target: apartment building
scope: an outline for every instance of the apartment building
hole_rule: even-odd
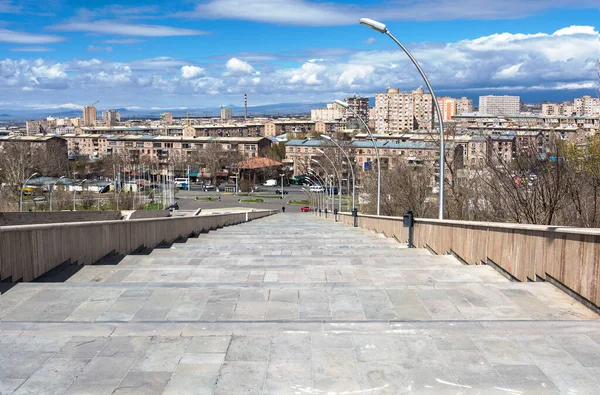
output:
[[[375,115],[375,128],[378,133],[393,133],[401,131],[407,131],[419,129],[430,129],[432,124],[433,107],[432,96],[425,93],[421,88],[408,92],[401,92],[395,88],[388,88],[386,93],[380,93],[376,94]]]
[[[457,114],[457,109],[458,103],[457,99],[449,97],[440,97],[442,98],[437,98],[438,104],[440,108],[442,114],[442,118],[444,121],[448,121],[452,120],[452,117]]]
[[[102,114],[102,121],[108,126],[114,125],[120,122],[121,117],[120,116],[120,112],[117,110],[105,110]]]
[[[506,95],[502,96],[488,95],[479,97],[479,114],[505,116],[518,115],[520,112],[520,96],[510,96]]]
[[[309,120],[304,120],[291,119],[287,120],[275,120],[265,123],[264,128],[264,137],[274,137],[282,134],[291,133],[311,134],[315,132],[315,121]]]
[[[94,126],[96,122],[97,116],[97,110],[95,106],[91,105],[92,106],[87,106],[83,107],[83,126]]]
[[[574,99],[574,111],[577,116],[596,116],[600,115],[600,98],[593,98],[590,96],[583,96],[582,98],[578,98]]]
[[[246,123],[242,124],[225,124],[207,125],[209,124],[201,125],[189,125],[183,128],[183,133],[184,137],[259,137],[264,135],[265,128],[263,124],[255,124]]]
[[[327,104],[325,108],[313,109],[311,111],[311,121],[323,121],[328,122],[335,121],[339,121],[345,118],[346,110],[345,108],[335,103]]]
[[[460,114],[473,113],[474,109],[473,106],[473,102],[472,100],[467,98],[468,97],[461,97],[461,98],[457,100],[457,105],[456,114]]]
[[[401,162],[412,165],[434,164],[438,159],[436,154],[439,148],[436,144],[420,142],[405,142],[395,143],[394,142],[377,142],[382,168],[387,169],[392,169]],[[304,140],[292,140],[286,143],[286,159],[293,163],[294,175],[306,174],[306,169],[312,167],[311,159],[319,159],[323,156],[318,150],[328,146],[321,139],[306,139]],[[371,141],[353,141],[349,147],[350,153],[355,159],[354,161],[356,169],[368,169],[376,160],[375,150]]]
[[[222,120],[228,120],[232,119],[233,115],[232,110],[231,108],[223,107],[221,107],[220,114],[221,121]]]
[[[58,160],[61,158],[66,158],[68,150],[66,141],[60,137],[44,135],[36,135],[32,136],[4,136],[0,137],[0,155],[6,150],[10,144],[14,144],[25,145],[27,148],[26,152],[31,156],[31,161],[45,160],[45,158],[51,161]]]
[[[114,154],[123,154],[137,161],[143,157],[148,161],[160,164],[166,164],[170,158],[178,158],[192,155],[200,151],[209,149],[215,145],[224,151],[235,151],[248,158],[263,156],[272,143],[269,139],[261,137],[203,137],[155,136],[143,135],[139,136],[125,135],[104,135],[73,134],[61,136],[67,143],[69,157],[84,157],[90,159],[99,159]]]

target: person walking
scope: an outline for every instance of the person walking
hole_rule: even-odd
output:
[[[285,213],[286,208],[284,207],[286,206],[282,206],[282,213]]]

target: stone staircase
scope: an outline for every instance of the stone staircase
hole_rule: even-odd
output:
[[[128,255],[116,265],[86,266],[64,283],[21,283],[0,298],[0,393],[60,393],[303,394],[454,394],[595,393],[600,386],[600,327],[597,315],[548,283],[511,283],[489,266],[464,266],[451,256],[436,256],[423,249],[409,249],[389,238],[303,213],[278,215],[222,229],[143,255]]]

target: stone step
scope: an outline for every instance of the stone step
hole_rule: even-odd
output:
[[[196,283],[92,283],[20,284],[8,293],[13,295],[6,300],[0,298],[0,320],[7,321],[45,322],[80,321],[159,321],[205,321],[210,322],[233,321],[315,321],[324,322],[347,321],[424,321],[447,320],[455,321],[484,320],[598,320],[596,314],[548,283],[473,282],[459,283],[443,283],[390,285],[368,284],[288,283],[266,284]]]
[[[487,266],[470,267],[466,266],[442,265],[427,268],[419,267],[413,265],[409,268],[398,266],[391,270],[387,268],[363,268],[347,267],[343,268],[332,266],[325,268],[318,266],[292,268],[283,266],[279,268],[221,268],[200,266],[196,267],[185,265],[174,265],[166,268],[162,266],[145,268],[138,265],[120,265],[116,267],[86,266],[69,279],[68,282],[149,282],[226,283],[321,283],[326,282],[330,284],[347,283],[369,283],[385,285],[407,283],[464,282],[506,282],[507,280],[493,269]]]

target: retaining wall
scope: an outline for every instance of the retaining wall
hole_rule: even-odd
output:
[[[274,214],[278,211],[266,210],[257,210],[252,212],[201,216],[105,221],[11,226],[0,227],[0,281],[10,280],[15,281],[30,281],[67,261],[76,262],[80,264],[92,264],[112,252],[125,255],[135,251],[141,247],[153,248],[162,243],[171,242],[179,238],[226,226],[233,225]]]
[[[600,229],[594,229],[500,223],[477,222],[425,219],[415,219],[414,241],[415,247],[427,247],[439,254],[453,253],[467,264],[489,264],[496,265],[515,279],[521,281],[550,281],[566,288],[584,301],[592,304],[597,310],[600,306]],[[402,218],[365,215],[358,215],[358,226],[384,234],[388,237],[394,237],[401,242],[407,242],[408,236],[407,229],[402,226]],[[354,217],[345,213],[339,215],[339,221],[353,226]]]

